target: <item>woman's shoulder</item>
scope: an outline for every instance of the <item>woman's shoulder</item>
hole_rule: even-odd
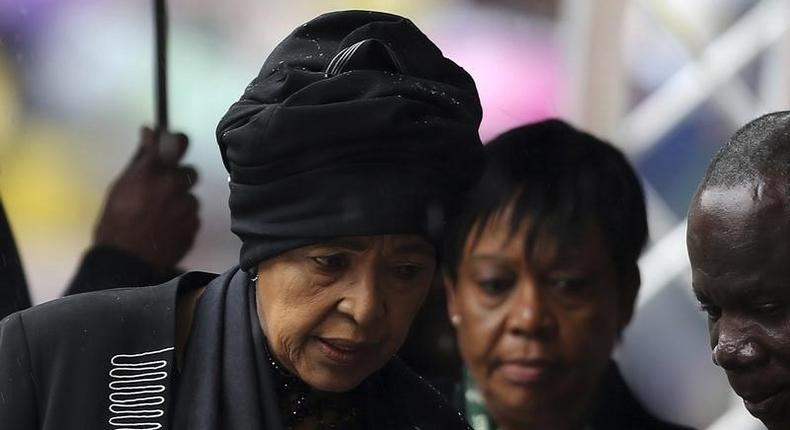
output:
[[[158,307],[165,306],[172,306],[179,291],[191,288],[197,288],[210,282],[218,275],[202,272],[188,272],[167,282],[152,286],[118,288],[72,295],[46,302],[19,312],[20,318],[27,324],[41,324],[54,323],[62,326],[80,322],[89,319],[101,319],[108,316],[122,314],[139,313],[144,315],[156,312]]]
[[[175,308],[179,292],[192,290],[210,282],[216,275],[192,272],[158,286],[118,289],[74,295],[12,314],[0,322],[0,378],[7,400],[0,405],[0,422],[15,422],[14,428],[39,428],[35,421],[47,421],[51,423],[42,427],[70,429],[97,428],[117,415],[118,408],[114,403],[108,407],[108,397],[113,403],[136,372],[144,370],[155,380],[160,393],[168,390],[174,362]]]
[[[80,341],[93,343],[114,343],[123,341],[122,337],[131,338],[136,336],[159,337],[172,337],[168,328],[173,318],[177,297],[180,291],[197,288],[210,282],[217,275],[201,272],[189,272],[157,286],[120,288],[73,295],[50,301],[13,314],[0,322],[0,326],[10,330],[22,330],[31,350],[35,350],[39,347],[48,350],[61,347],[70,348]]]

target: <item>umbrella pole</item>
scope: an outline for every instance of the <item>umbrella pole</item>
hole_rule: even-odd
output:
[[[155,30],[155,52],[156,82],[155,99],[156,125],[156,130],[161,133],[168,130],[168,108],[167,85],[167,13],[165,0],[154,0]]]

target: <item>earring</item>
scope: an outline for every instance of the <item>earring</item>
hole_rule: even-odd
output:
[[[461,322],[461,316],[456,314],[455,314],[451,316],[451,324],[454,326],[458,326]]]

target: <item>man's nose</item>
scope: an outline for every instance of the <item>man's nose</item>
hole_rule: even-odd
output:
[[[712,355],[713,362],[725,370],[730,371],[743,370],[761,365],[767,363],[769,357],[766,350],[762,346],[755,337],[750,334],[748,328],[741,325],[725,322],[719,329],[717,334],[715,346],[713,346]]]

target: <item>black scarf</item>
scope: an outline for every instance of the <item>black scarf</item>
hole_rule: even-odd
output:
[[[252,288],[248,274],[236,268],[216,278],[208,284],[195,308],[192,328],[176,390],[175,409],[172,413],[172,428],[182,430],[239,430],[244,429],[283,430],[278,396],[293,394],[293,390],[284,389],[283,376],[271,365],[253,303]],[[396,357],[345,397],[353,399],[354,426],[380,430],[396,430],[420,428],[467,429],[467,425],[454,409],[431,387],[409,369]],[[342,395],[332,399],[311,397],[320,403],[332,406],[343,402]]]
[[[235,268],[217,278],[206,287],[195,309],[190,339],[186,348],[173,417],[173,429],[197,430],[282,429],[275,393],[265,360],[261,355],[261,344],[256,345],[255,330],[261,331],[259,327],[251,327],[249,295],[250,281],[246,273]]]

